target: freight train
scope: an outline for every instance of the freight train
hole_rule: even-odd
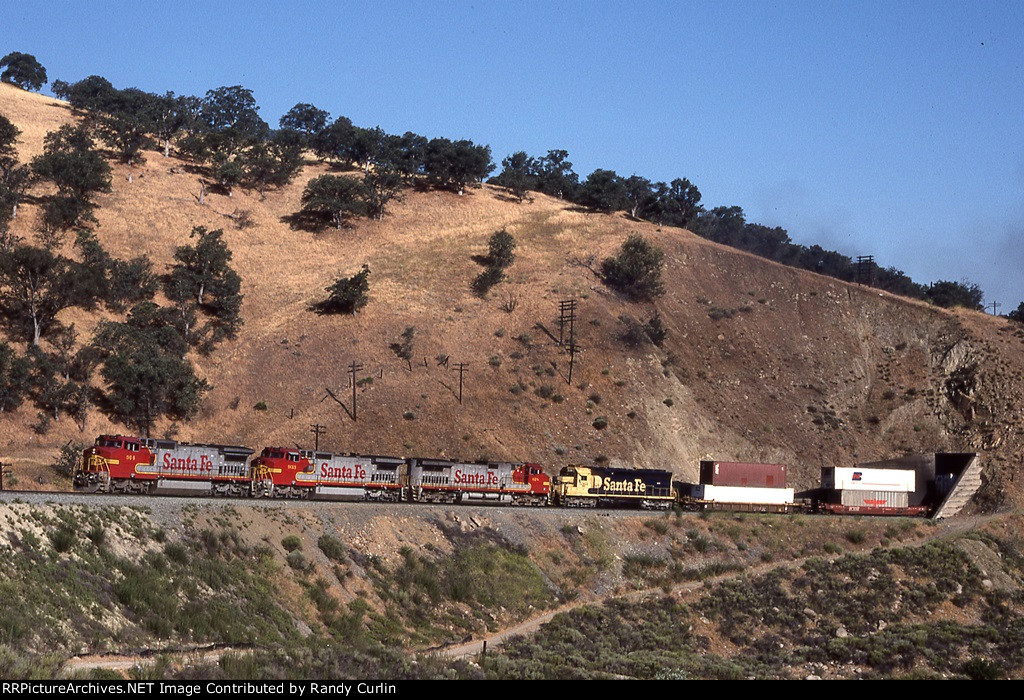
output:
[[[84,452],[73,479],[75,489],[84,492],[394,502],[448,503],[489,502],[514,505],[586,508],[629,506],[645,510],[666,510],[678,505],[685,510],[723,510],[757,512],[818,512],[896,515],[925,515],[929,508],[909,503],[908,497],[915,489],[914,470],[829,468],[823,471],[823,487],[800,498],[786,484],[786,465],[701,461],[699,484],[673,482],[671,471],[578,465],[565,466],[553,479],[538,464],[513,462],[473,462],[445,459],[346,454],[286,447],[267,447],[254,459],[255,450],[241,446],[198,443],[103,434]]]

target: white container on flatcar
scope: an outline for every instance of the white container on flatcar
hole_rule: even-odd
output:
[[[794,503],[794,488],[746,487],[720,486],[712,485],[699,484],[691,486],[691,497],[701,500],[722,503],[772,505],[785,505]]]
[[[915,470],[906,470],[848,467],[827,467],[822,469],[822,485],[823,489],[840,490],[887,491],[898,492],[913,492],[915,488]]]
[[[852,490],[848,489],[840,492],[840,503],[844,506],[853,506],[865,508],[907,508],[909,504],[909,493],[905,491]]]

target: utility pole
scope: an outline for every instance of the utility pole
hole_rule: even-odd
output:
[[[356,373],[363,368],[363,365],[353,361],[350,365],[348,370],[351,375],[352,389],[352,396],[353,408],[352,413],[353,421],[357,420],[356,395],[357,382],[356,377]]]
[[[992,302],[985,306],[988,307],[986,306],[991,306],[993,310],[992,313],[994,316],[997,315],[997,308],[1002,305],[1001,303],[997,302]]]
[[[459,392],[458,399],[460,404],[464,403],[463,402],[463,377],[466,370],[467,364],[460,362],[454,369],[459,372]]]
[[[311,431],[315,437],[315,451],[319,451],[319,440],[320,436],[326,432],[326,426],[323,426],[317,423],[311,425]]]
[[[858,256],[856,262],[856,274],[858,284],[862,284],[868,286],[873,286],[875,265],[873,255],[866,256]]]
[[[571,387],[575,354],[579,351],[579,347],[576,345],[574,337],[570,336],[569,348],[570,359],[568,377],[568,383]]]
[[[565,328],[568,324],[570,330],[569,334],[571,339],[573,334],[575,315],[577,300],[573,299],[559,301],[559,345],[564,345],[565,340],[564,333]]]

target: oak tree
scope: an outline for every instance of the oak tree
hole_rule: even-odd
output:
[[[0,81],[16,85],[26,90],[38,91],[48,82],[45,69],[33,55],[20,52],[12,52],[0,59],[0,67],[3,71],[0,75]]]

